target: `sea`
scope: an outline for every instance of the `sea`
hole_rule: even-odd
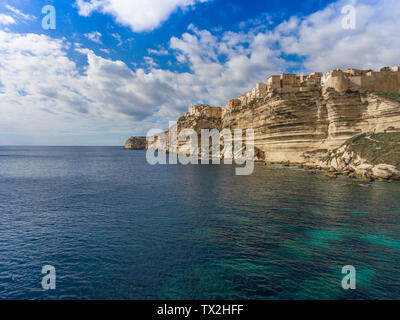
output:
[[[400,183],[377,182],[363,183],[346,178],[330,179],[322,172],[314,175],[298,168],[256,164],[252,176],[236,176],[234,165],[148,165],[145,151],[124,150],[120,147],[61,147],[1,146],[0,151],[0,299],[133,299],[137,300],[172,299],[251,299],[264,300],[297,299],[400,299]],[[54,268],[54,288],[43,286],[47,275],[45,265]],[[355,289],[345,287],[349,280],[346,265],[354,268]]]

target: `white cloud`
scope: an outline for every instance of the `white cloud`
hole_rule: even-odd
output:
[[[200,91],[196,94],[199,100],[218,105],[224,106],[228,99],[232,98],[250,89],[256,82],[265,81],[268,74],[279,72],[280,68],[285,65],[285,61],[279,57],[280,51],[275,48],[275,36],[272,32],[264,33],[251,31],[244,33],[225,32],[221,36],[217,36],[206,30],[199,30],[191,25],[188,31],[179,38],[175,37],[171,38],[170,47],[175,53],[178,61],[188,64],[195,78],[194,86]]]
[[[83,72],[66,54],[70,44],[65,40],[53,39],[45,35],[23,34],[0,31],[0,61],[8,61],[0,66],[0,140],[4,132],[22,132],[28,136],[60,136],[106,133],[143,134],[150,128],[165,128],[170,120],[176,120],[190,104],[205,103],[223,106],[228,100],[250,89],[259,81],[265,81],[268,75],[278,73],[294,67],[306,71],[325,71],[338,67],[378,68],[382,66],[399,64],[400,46],[398,39],[400,3],[394,0],[362,1],[357,4],[357,30],[344,30],[341,25],[341,5],[347,2],[339,2],[306,17],[292,17],[274,29],[256,27],[247,31],[231,32],[212,32],[191,26],[181,35],[170,38],[168,50],[176,60],[170,59],[175,63],[185,64],[190,72],[173,72],[157,66],[158,53],[166,49],[149,50],[154,56],[145,58],[148,69],[137,68],[134,72],[123,62],[103,58],[80,45],[75,45],[77,51],[88,58]],[[289,54],[300,55],[304,60],[290,62],[282,57]]]
[[[151,68],[159,67],[158,66],[158,65],[154,60],[152,57],[145,56],[144,59],[145,63]]]
[[[112,53],[111,52],[109,49],[101,48],[102,49],[98,49],[102,52],[108,54]]]
[[[158,55],[160,56],[167,55],[169,54],[168,50],[167,50],[160,48],[159,50],[153,49],[148,49],[148,54]]]
[[[117,46],[121,46],[123,43],[121,36],[117,33],[112,33],[111,36],[115,39],[116,39],[118,43]]]
[[[106,14],[112,15],[119,24],[130,27],[135,32],[150,31],[160,26],[163,22],[167,20],[170,15],[179,8],[183,10],[193,6],[198,2],[206,2],[209,0],[160,0],[154,1],[132,0],[127,1],[119,0],[77,0],[75,3],[79,10],[79,14],[83,16],[89,16],[92,12],[97,11]]]
[[[4,14],[0,14],[0,25],[8,25],[15,24],[16,22],[13,17]]]
[[[18,17],[25,21],[32,21],[36,19],[37,18],[33,15],[26,14],[22,12],[18,9],[9,5],[4,6]]]
[[[400,43],[399,39],[400,21],[400,2],[396,0],[369,0],[367,1],[353,1],[356,12],[356,30],[351,30],[342,28],[342,18],[341,9],[350,2],[346,1],[339,1],[322,10],[308,16],[303,19],[293,18],[288,22],[283,23],[276,31],[283,51],[288,54],[295,54],[305,57],[304,67],[308,70],[318,70],[325,71],[339,67],[344,68],[350,66],[358,68],[375,69],[387,65],[398,65],[400,61]]]
[[[83,136],[91,132],[133,134],[136,130],[139,135],[148,129],[168,125],[167,119],[176,118],[190,101],[190,90],[180,96],[180,90],[189,89],[193,79],[191,75],[177,74],[165,70],[155,69],[147,74],[142,68],[134,72],[123,62],[104,59],[88,49],[76,48],[75,50],[86,56],[88,62],[83,74],[73,61],[68,58],[66,52],[70,45],[66,40],[53,39],[45,35],[29,34],[22,34],[0,31],[0,61],[7,61],[7,64],[0,64],[0,136],[14,131],[32,138],[37,137],[40,144],[50,138],[76,135]]]
[[[96,31],[93,32],[84,34],[85,37],[90,40],[98,44],[102,44],[102,43],[101,39],[102,35],[100,32]]]

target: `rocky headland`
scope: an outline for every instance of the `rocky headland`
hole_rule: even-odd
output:
[[[146,137],[131,137],[125,142],[124,149],[137,150],[145,150],[146,148],[147,143],[146,142]]]
[[[313,73],[308,76],[284,75],[270,77],[267,84],[259,83],[256,88],[230,101],[225,108],[214,107],[202,105],[190,107],[188,112],[177,121],[178,131],[185,128],[193,129],[199,134],[202,129],[243,129],[253,129],[255,134],[254,141],[256,160],[287,165],[296,165],[309,170],[326,170],[328,176],[334,178],[340,175],[371,181],[376,179],[387,180],[400,180],[400,69],[394,67],[378,72],[349,69],[343,72],[339,70],[327,74]],[[125,146],[136,145],[135,139],[144,139],[131,137]],[[141,144],[147,149],[146,143],[141,140]],[[166,150],[180,153],[178,144],[178,150]]]

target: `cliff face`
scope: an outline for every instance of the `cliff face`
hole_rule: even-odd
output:
[[[278,162],[276,161],[306,162],[305,152],[323,149],[334,149],[342,145],[347,139],[364,132],[382,132],[386,130],[400,130],[400,103],[380,97],[374,94],[355,92],[349,92],[340,93],[328,88],[329,89],[317,89],[304,92],[274,93],[257,100],[253,105],[224,114],[222,121],[222,128],[239,129],[251,128],[255,130],[255,146],[264,152],[267,161]]]
[[[356,171],[358,166],[369,164],[371,160],[346,149],[345,142],[355,136],[365,133],[369,134],[383,132],[400,132],[400,102],[375,93],[352,91],[339,92],[332,88],[317,87],[304,90],[281,92],[268,92],[244,105],[236,105],[229,109],[225,108],[221,114],[208,116],[188,112],[178,120],[176,125],[169,129],[179,132],[184,129],[192,129],[196,132],[199,145],[197,151],[187,150],[187,142],[178,142],[178,147],[169,148],[169,136],[167,131],[167,151],[177,153],[201,153],[200,134],[202,129],[230,129],[230,133],[235,129],[250,129],[254,130],[255,160],[262,160],[268,162],[287,162],[342,171],[348,169],[349,174]],[[341,147],[339,156],[334,159],[330,157],[331,152]],[[388,170],[399,170],[392,166]],[[396,159],[400,159],[400,155],[396,154]],[[383,171],[378,168],[375,173]],[[372,166],[368,172],[372,174]],[[351,161],[347,158],[351,154]]]
[[[396,161],[400,161],[398,151],[390,153],[390,157],[379,157],[380,150],[389,146],[385,141],[377,150],[378,156],[374,159],[359,153],[348,145],[349,139],[365,134],[369,136],[375,133],[400,133],[400,67],[390,67],[378,72],[367,70],[348,69],[344,71],[337,69],[324,74],[315,72],[305,76],[298,76],[294,74],[282,74],[268,77],[267,84],[258,83],[256,87],[235,99],[230,100],[224,109],[207,105],[199,105],[191,106],[186,114],[179,119],[176,124],[163,135],[152,137],[153,142],[146,142],[144,137],[130,138],[124,148],[133,149],[153,148],[169,152],[203,156],[216,151],[221,159],[224,155],[224,141],[221,135],[221,145],[219,150],[201,146],[201,129],[216,129],[226,137],[233,134],[235,129],[242,129],[242,137],[235,135],[229,139],[239,139],[243,146],[234,151],[236,160],[244,155],[245,129],[254,129],[254,150],[255,160],[270,162],[288,162],[305,166],[330,169],[333,177],[337,172],[355,173],[359,166],[372,165],[364,178],[369,179],[369,175],[380,176],[400,177],[399,167]],[[174,137],[174,133],[182,133],[183,129],[191,129],[195,132],[191,140],[184,131],[186,142]],[[389,163],[375,163],[376,159],[383,161],[390,158]],[[396,136],[395,147],[400,143],[400,137]],[[374,166],[385,164],[386,168],[378,167],[374,172]],[[188,142],[194,139],[199,143],[194,145]],[[172,147],[169,140],[173,136]],[[333,151],[337,156],[331,157]]]
[[[311,90],[281,93],[274,92],[265,95],[249,104],[235,108],[231,111],[222,113],[221,117],[209,117],[192,115],[187,113],[179,119],[176,125],[178,132],[186,128],[194,129],[199,136],[202,129],[211,129],[215,128],[219,130],[228,129],[232,130],[237,129],[254,129],[256,154],[261,152],[266,161],[273,162],[289,161],[293,163],[304,163],[316,161],[313,157],[310,157],[310,152],[317,150],[332,150],[339,147],[348,139],[363,132],[384,132],[385,130],[400,131],[400,103],[396,101],[387,99],[374,94],[348,91],[340,93],[330,88],[316,88]],[[180,147],[185,143],[181,141],[178,145],[179,152],[181,152]],[[170,150],[167,146],[167,151],[177,152],[177,150]]]
[[[164,132],[164,136],[161,140],[156,134],[153,141],[147,142],[146,148],[150,149],[153,148],[160,150],[165,150],[166,152],[179,153],[189,153],[190,150],[187,147],[189,141],[182,141],[179,139],[179,133],[183,134],[185,129],[190,129],[194,130],[197,135],[198,145],[198,149],[195,151],[192,150],[191,152],[200,154],[201,142],[200,136],[202,129],[214,129],[221,130],[221,124],[222,120],[220,116],[218,117],[209,117],[202,115],[198,116],[188,113],[185,114],[185,115],[179,118],[176,124],[170,127],[168,131]],[[170,135],[175,141],[176,139],[177,144],[174,142],[170,143]]]
[[[326,104],[321,97],[321,93],[319,89],[305,92],[274,93],[261,98],[255,101],[252,105],[248,105],[239,110],[236,109],[229,113],[225,113],[222,122],[222,128],[239,129],[245,130],[249,128],[254,129],[255,137],[255,146],[264,152],[267,161],[285,161],[289,160],[293,162],[301,161],[301,154],[305,151],[318,148],[322,141],[327,138],[327,132],[328,126],[326,114]]]
[[[352,92],[338,93],[332,89],[326,89],[323,94],[323,97],[326,102],[328,123],[328,138],[325,142],[325,147],[328,149],[336,148],[348,139],[358,134],[365,132],[383,132],[386,130],[400,130],[400,103],[392,100],[386,99],[374,94],[368,93]]]

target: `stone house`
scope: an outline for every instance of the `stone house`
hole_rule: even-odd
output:
[[[344,74],[342,70],[340,69],[336,69],[331,71],[330,71],[324,74],[321,78],[321,84],[324,85],[327,81],[333,77],[337,77],[344,76]]]
[[[217,117],[221,117],[222,111],[220,107],[215,107],[207,105],[196,105],[189,107],[188,114],[194,116]]]
[[[296,82],[297,76],[294,74],[281,74],[280,76],[281,84],[281,88],[292,87],[296,87]]]
[[[264,95],[267,91],[267,84],[265,83],[259,82],[261,83],[257,83],[255,90],[255,97],[258,98],[259,98]]]
[[[230,100],[226,106],[225,106],[224,110],[228,111],[230,112],[236,108],[241,106],[242,105],[242,101],[238,98]]]
[[[361,76],[363,74],[363,70],[356,69],[352,68],[349,68],[342,72],[346,75],[349,76]]]
[[[273,91],[274,89],[281,88],[281,83],[280,76],[276,75],[271,75],[273,76],[268,77],[267,82],[267,91]]]

